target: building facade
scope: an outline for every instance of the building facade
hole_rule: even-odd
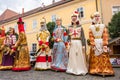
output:
[[[83,0],[61,0],[61,1],[53,3],[53,4],[43,7],[40,7],[33,10],[27,12],[21,15],[18,15],[10,18],[3,21],[0,21],[0,26],[4,25],[7,31],[9,27],[14,27],[17,32],[17,21],[18,17],[22,16],[23,18],[25,29],[27,35],[27,39],[30,52],[31,50],[32,52],[34,48],[35,49],[37,44],[36,35],[39,31],[40,27],[40,19],[41,21],[42,17],[45,17],[47,22],[55,21],[56,17],[61,17],[62,19],[62,24],[67,28],[71,23],[71,15],[75,10],[79,11],[80,15],[80,21],[84,30],[85,35],[86,39],[88,39],[88,35],[89,27],[91,23],[91,21],[90,17],[95,11],[99,11],[101,13],[103,22],[104,23],[107,25],[111,18],[113,13],[112,14],[112,9],[114,13],[114,10],[111,5],[118,6],[120,7],[120,3],[119,0],[114,1],[114,0]],[[105,5],[107,4],[108,6]],[[107,12],[108,11],[110,12]]]

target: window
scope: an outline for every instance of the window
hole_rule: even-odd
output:
[[[34,43],[32,45],[32,51],[35,52],[37,51],[37,45],[38,44]]]
[[[37,20],[33,20],[33,24],[32,27],[34,30],[37,26]]]
[[[14,26],[15,32],[18,32],[18,26],[16,25]]]
[[[78,13],[79,11],[79,16],[77,17],[82,18],[84,17],[84,8],[82,7],[78,7],[80,8],[77,8]]]
[[[52,22],[55,22],[56,20],[56,15],[52,15]]]
[[[24,29],[26,32],[27,27],[26,23],[24,21]]]
[[[5,31],[6,32],[8,32],[10,27],[7,27]]]
[[[113,15],[119,12],[120,12],[120,6],[113,6],[112,9],[112,13]]]

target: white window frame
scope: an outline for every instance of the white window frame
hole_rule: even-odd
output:
[[[78,7],[77,9],[78,13],[79,11],[78,10],[78,9],[82,8],[83,10],[83,17],[81,17],[80,12],[79,15],[80,16],[79,19],[85,18],[85,8],[82,6]]]
[[[27,25],[24,21],[24,29],[26,32],[27,28]]]
[[[56,22],[56,14],[53,14],[51,17],[52,22]],[[53,20],[53,18],[54,18],[54,19]]]
[[[32,51],[37,52],[36,51],[37,51],[37,43],[32,43]],[[34,48],[36,48],[35,51],[34,51]],[[34,45],[35,45],[35,46],[34,47]]]
[[[37,20],[35,19],[33,20],[32,21],[32,29],[38,28],[37,27]]]
[[[5,32],[8,32],[10,27],[11,26],[7,27],[6,26]]]
[[[18,32],[18,26],[16,25],[14,26],[15,32]]]
[[[120,12],[120,5],[115,5],[115,6],[112,6],[112,15],[116,14],[116,13]],[[113,9],[114,7],[118,7],[118,10],[116,11],[116,13],[114,13],[115,10]],[[117,8],[116,9],[117,9]]]

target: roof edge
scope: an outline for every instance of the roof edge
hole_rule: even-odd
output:
[[[67,0],[63,1],[59,1],[44,7],[39,7],[29,11],[25,12],[24,15],[20,14],[17,15],[12,17],[5,20],[1,20],[0,22],[0,26],[1,25],[8,22],[15,20],[22,16],[23,17],[24,17],[34,14],[38,12],[44,11],[54,7],[58,6],[62,4],[65,4],[69,2],[73,1],[75,0]]]

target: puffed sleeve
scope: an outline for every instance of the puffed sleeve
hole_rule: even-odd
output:
[[[67,31],[68,30],[64,29],[64,34],[63,32],[64,38],[64,42],[67,47],[68,44],[68,36]]]
[[[89,29],[89,33],[90,45],[94,46],[95,44],[94,40],[94,36],[91,29]]]
[[[26,37],[25,33],[20,33],[18,37],[18,39],[15,45],[15,47],[19,46],[19,45],[22,41],[22,40],[26,39]]]
[[[54,41],[58,41],[57,40],[55,32],[55,28],[52,34]]]
[[[48,30],[47,32],[47,38],[45,43],[48,47],[49,46],[49,42],[50,34]]]
[[[107,46],[108,45],[108,41],[109,35],[108,34],[108,30],[105,26],[103,33],[103,46]]]
[[[46,42],[49,42],[50,34],[48,30],[47,32],[48,36]]]

